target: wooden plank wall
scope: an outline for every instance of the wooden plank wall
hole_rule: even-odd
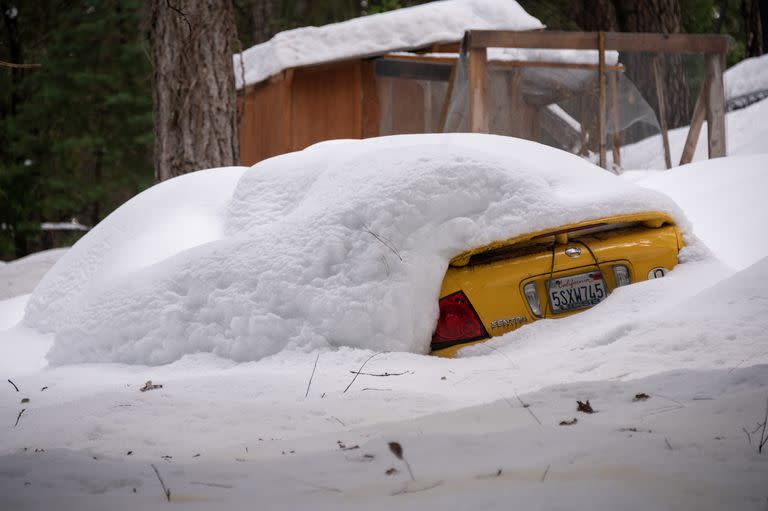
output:
[[[284,114],[290,107],[290,84],[288,79],[282,75],[278,78],[246,88],[245,102],[240,121],[240,155],[241,165],[249,166],[264,159],[290,151],[289,141],[287,136],[288,126],[288,117]]]
[[[250,165],[269,157],[301,149],[318,142],[331,139],[369,137],[379,135],[379,103],[372,62],[365,60],[351,60],[342,62],[288,70],[266,82],[248,88],[240,124],[241,164]]]

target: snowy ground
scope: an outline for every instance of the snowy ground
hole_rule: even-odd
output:
[[[743,109],[727,113],[726,121],[727,153],[734,156],[766,153],[765,142],[768,138],[768,123],[762,121],[768,114],[768,100],[763,100]],[[622,148],[622,167],[627,170],[640,169],[664,169],[665,165],[662,138],[658,135]],[[688,132],[688,126],[668,131],[672,166],[678,166]],[[707,126],[706,121],[701,129],[694,156],[693,161],[703,161],[708,158],[707,137]]]
[[[329,509],[510,509],[766,509],[768,505],[768,445],[757,453],[768,399],[768,242],[768,210],[760,196],[768,187],[768,156],[762,154],[698,163],[668,172],[627,173],[621,178],[669,194],[683,209],[699,242],[682,253],[682,264],[666,278],[622,288],[597,307],[567,319],[540,322],[466,351],[455,361],[401,352],[379,353],[363,349],[286,350],[254,362],[239,363],[207,353],[189,354],[170,364],[155,366],[101,363],[48,366],[45,358],[54,337],[17,324],[30,297],[23,295],[0,303],[0,374],[10,382],[0,388],[0,418],[6,422],[0,440],[0,509],[153,509],[168,506],[161,482],[170,490],[170,501],[204,508]],[[399,442],[409,467],[393,455],[386,442]],[[578,413],[576,400],[589,400],[596,414]],[[213,227],[196,234],[199,242],[218,237]],[[163,388],[139,392],[148,379]]]

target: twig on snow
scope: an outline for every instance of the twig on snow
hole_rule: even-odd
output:
[[[438,481],[434,483],[424,487],[409,489],[407,485],[402,489],[398,491],[391,494],[393,496],[420,492],[427,491],[442,485],[443,483],[442,481]]]
[[[407,468],[412,481],[416,481],[408,461],[404,457],[403,449],[400,443],[396,442],[389,442],[388,445],[391,451],[395,457],[404,462]]]
[[[15,388],[16,392],[19,392],[19,389],[14,382],[10,379],[6,380]]]
[[[665,442],[666,446],[669,450],[673,450],[673,448],[668,438],[665,437]]]
[[[386,247],[394,254],[395,254],[402,263],[403,259],[399,252],[394,246],[392,242],[386,238],[368,229],[364,230],[375,238]]]
[[[344,393],[346,393],[353,384],[362,371],[366,364],[373,358],[378,355],[382,353],[383,352],[376,352],[365,360],[364,362],[355,374],[353,378],[343,392]]]
[[[768,440],[768,435],[766,435],[766,428],[768,424],[768,399],[766,402],[766,410],[763,422],[762,424],[761,439],[760,443],[758,447],[758,453],[762,454],[762,449]]]
[[[548,465],[545,470],[541,478],[540,482],[544,482],[545,481],[551,466],[552,465]]]
[[[167,488],[157,468],[154,464],[150,464],[156,474],[157,477],[160,483],[168,502],[170,502],[171,498],[171,492],[169,488]]]
[[[315,372],[319,359],[320,353],[318,352],[313,368],[307,387],[305,395],[305,398],[307,398]]]
[[[744,427],[742,427],[742,429],[744,432],[747,438],[749,445],[752,445],[750,432]]]
[[[408,374],[412,373],[410,372],[412,371],[408,371],[397,373],[391,373],[387,372],[381,373],[367,373],[356,371],[350,371],[351,374],[357,374],[361,375],[379,377],[398,376]]]
[[[14,427],[18,426],[20,418],[21,418],[22,414],[24,414],[25,410],[27,409],[23,408],[19,413],[15,422]]]
[[[540,420],[532,410],[529,403],[525,403],[516,392],[515,395],[518,400],[523,408],[527,410],[531,416],[535,419],[539,426],[543,426]]]

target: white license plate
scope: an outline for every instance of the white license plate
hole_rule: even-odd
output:
[[[553,313],[559,313],[593,306],[607,297],[607,289],[602,275],[598,270],[581,274],[553,279],[547,282],[547,286],[550,303]]]

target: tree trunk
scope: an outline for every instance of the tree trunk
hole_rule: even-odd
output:
[[[155,141],[154,158],[156,179],[160,181],[195,170],[213,167],[239,164],[239,147],[235,84],[232,60],[233,44],[237,37],[231,2],[227,0],[152,0],[151,35],[154,68],[153,75],[153,89],[155,124]]]
[[[274,35],[273,12],[272,0],[253,0],[252,8],[253,38],[253,44],[259,44],[268,41]]]
[[[570,3],[569,18],[573,20],[583,31],[619,31],[619,27],[615,9],[611,0],[575,0]]]
[[[754,57],[763,55],[766,50],[766,36],[768,36],[764,21],[768,15],[768,5],[761,6],[759,0],[743,0],[742,7],[742,12],[744,19],[744,30],[746,38],[746,57]]]
[[[617,0],[618,15],[623,31],[634,32],[683,33],[682,19],[679,0]],[[682,56],[673,54],[661,57],[662,76],[666,90],[668,124],[670,128],[688,125],[690,121],[690,96]],[[641,54],[622,55],[622,60],[626,63],[628,76],[638,87],[643,95],[658,113],[658,105],[652,63],[653,55]]]

